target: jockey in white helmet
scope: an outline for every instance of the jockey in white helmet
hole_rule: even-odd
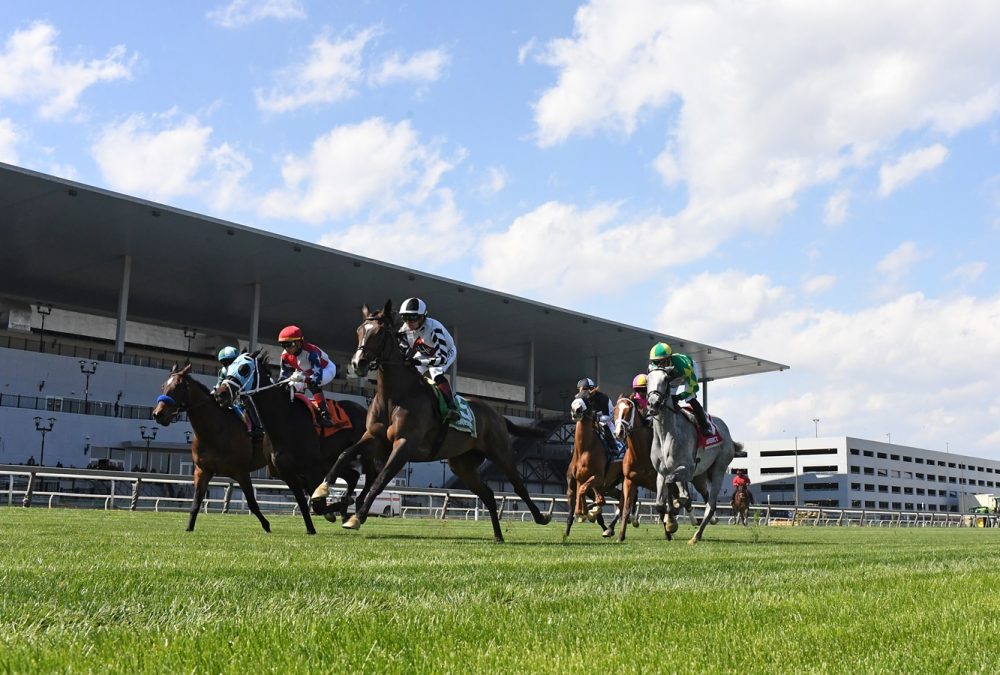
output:
[[[455,404],[453,392],[445,373],[457,358],[457,350],[453,338],[444,326],[436,320],[427,316],[427,306],[421,298],[412,297],[405,300],[400,307],[399,315],[403,323],[397,332],[401,350],[408,356],[422,375],[428,375],[438,386],[444,397],[450,412],[450,419],[457,419],[458,415]]]

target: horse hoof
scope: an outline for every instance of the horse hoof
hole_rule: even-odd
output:
[[[540,518],[536,519],[536,524],[543,525],[548,525],[551,521],[551,516],[547,514],[542,514]]]
[[[347,529],[356,530],[360,529],[361,523],[356,515],[352,515],[347,521],[342,524],[342,528]]]
[[[678,531],[678,525],[676,521],[672,521],[667,524],[667,530],[669,534],[672,534]]]
[[[611,537],[614,535],[614,531],[610,529],[602,531],[602,537],[607,538]]]
[[[334,512],[327,512],[322,514],[323,516],[328,522],[337,523],[339,514]]]
[[[696,537],[692,537],[688,542],[689,545],[693,546],[697,544],[698,543],[698,539]]]
[[[639,525],[639,520],[638,518],[631,520],[631,524],[633,528],[637,528]]]
[[[578,515],[576,518],[577,523],[581,523],[585,522],[586,518],[582,515]]]
[[[326,482],[324,481],[315,489],[311,496],[311,500],[315,501],[321,499],[325,501],[329,494],[329,488]]]

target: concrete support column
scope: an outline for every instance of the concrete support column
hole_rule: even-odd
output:
[[[261,284],[257,282],[253,284],[253,298],[251,312],[251,319],[249,335],[250,337],[249,350],[253,351],[258,348],[259,323],[261,299]]]
[[[458,389],[458,385],[457,381],[458,375],[458,358],[457,354],[459,346],[459,340],[457,326],[452,325],[449,330],[455,343],[456,353],[456,357],[452,364],[452,365],[448,372],[448,375],[453,391],[457,393]]]
[[[535,387],[535,347],[534,340],[529,342],[528,359],[528,379],[526,397],[526,405],[529,413],[534,414],[535,410],[535,397],[534,393]]]
[[[703,379],[701,385],[702,383],[702,406],[707,413],[708,410],[708,386],[709,380],[707,379]]]
[[[115,349],[119,362],[124,354],[127,317],[127,310],[129,294],[132,261],[130,255],[125,255],[123,259],[123,264],[118,306]]]

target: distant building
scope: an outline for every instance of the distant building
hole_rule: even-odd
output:
[[[805,504],[830,507],[956,512],[975,494],[1000,491],[1000,461],[850,437],[824,437],[752,441],[745,442],[747,457],[734,460],[732,470],[747,468],[756,502],[777,505]],[[729,482],[723,486],[725,500],[733,492]]]

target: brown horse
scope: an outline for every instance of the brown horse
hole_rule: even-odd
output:
[[[509,435],[535,435],[532,430],[514,425],[483,401],[468,400],[476,419],[476,437],[443,425],[434,393],[414,366],[405,359],[397,340],[397,321],[389,300],[381,311],[371,312],[366,304],[362,309],[363,321],[357,330],[358,346],[352,360],[354,371],[363,377],[371,370],[376,370],[377,389],[368,411],[366,431],[358,443],[342,455],[325,481],[319,485],[313,495],[313,499],[325,497],[332,477],[342,463],[351,461],[354,454],[363,453],[375,457],[388,456],[385,465],[373,482],[366,483],[370,490],[363,500],[359,497],[355,514],[342,526],[348,529],[358,529],[365,521],[375,498],[407,462],[427,462],[447,459],[451,469],[484,504],[489,511],[496,542],[503,541],[494,494],[480,476],[480,465],[486,457],[503,472],[538,524],[547,524],[551,518],[541,512],[531,498],[515,466]]]
[[[619,510],[609,526],[605,526],[601,512],[607,494],[620,499],[621,493],[616,486],[622,482],[622,461],[608,461],[608,453],[598,431],[597,409],[590,403],[594,390],[587,390],[576,395],[572,409],[572,418],[576,421],[573,452],[567,472],[567,498],[569,509],[564,537],[568,537],[575,517],[579,523],[585,520],[596,521],[603,531],[602,537],[613,537],[615,525],[623,512]],[[592,494],[594,504],[588,510],[585,499]]]
[[[270,532],[269,522],[260,511],[251,482],[250,473],[268,464],[266,458],[270,441],[266,436],[262,443],[254,444],[248,434],[245,425],[232,410],[222,408],[215,403],[208,388],[190,376],[191,364],[179,369],[175,365],[163,386],[152,414],[155,421],[167,427],[180,412],[186,411],[194,432],[191,449],[194,466],[194,495],[186,531],[193,531],[210,481],[217,475],[230,477],[238,483],[243,492],[250,511],[256,515],[265,531]]]
[[[614,410],[615,434],[618,439],[626,443],[627,447],[623,463],[623,479],[621,511],[626,519],[619,534],[619,541],[625,541],[627,525],[631,522],[634,526],[638,526],[638,518],[629,520],[637,505],[637,495],[639,486],[655,492],[657,485],[657,473],[650,458],[653,435],[651,426],[644,418],[634,397],[622,395],[617,400]],[[664,523],[664,532],[666,539],[670,540],[672,536]]]
[[[748,515],[750,506],[752,502],[752,497],[747,485],[744,484],[737,486],[732,498],[731,504],[735,517],[736,523],[748,526]]]

